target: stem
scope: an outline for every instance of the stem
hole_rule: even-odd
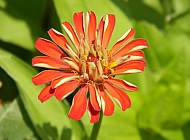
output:
[[[102,120],[102,115],[103,117],[102,110],[100,113],[100,117],[98,122],[96,123],[94,123],[93,128],[91,133],[90,140],[96,140],[97,139],[100,128]]]

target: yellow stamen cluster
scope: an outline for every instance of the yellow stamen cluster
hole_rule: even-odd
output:
[[[80,71],[81,79],[83,82],[87,82],[92,81],[96,83],[101,83],[103,82],[103,78],[107,77],[109,75],[109,71],[106,70],[113,67],[108,65],[108,53],[107,49],[103,50],[102,49],[100,43],[100,39],[98,31],[96,33],[96,39],[95,43],[90,46],[88,44],[85,39],[83,39],[80,41],[79,58]],[[111,69],[110,72],[112,71]]]

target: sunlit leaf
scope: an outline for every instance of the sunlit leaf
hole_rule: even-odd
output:
[[[8,0],[1,0],[0,7],[0,28],[1,32],[0,36],[0,40],[17,45],[24,48],[28,50],[34,50],[34,46],[33,43],[34,39],[39,32],[41,32],[41,27],[42,17],[44,13],[45,0],[38,1],[20,0],[16,1]],[[34,9],[35,6],[35,11]]]
[[[141,21],[145,21],[153,24],[160,28],[164,28],[165,20],[163,14],[158,11],[158,10],[153,8],[143,0],[112,0],[112,2],[120,8],[125,14],[126,15],[132,20]],[[156,2],[156,0],[153,1]],[[158,5],[157,5],[158,7],[160,6]]]
[[[184,49],[185,54],[186,58],[186,62],[189,62],[190,60],[190,54],[189,56],[190,50],[190,39],[189,41],[190,35],[190,30],[189,26],[190,22],[190,12],[187,13],[183,15],[178,18],[177,18],[168,25],[166,31],[167,31],[166,33],[168,41],[174,46],[173,49],[176,53],[180,51],[180,49]],[[190,98],[190,74],[189,69],[190,71],[190,65],[187,65],[186,70],[187,71],[186,78],[186,94],[184,100],[185,100],[184,104],[185,108],[183,114],[184,127],[183,128],[183,129],[185,133],[187,129],[190,129],[190,128],[187,127],[190,120],[190,102],[189,104]],[[188,138],[190,138],[190,135],[188,135]],[[186,134],[188,134],[187,132]]]
[[[174,12],[176,16],[179,16],[190,10],[190,1],[188,0],[179,0],[181,1],[177,0],[173,0]]]
[[[0,80],[0,88],[1,88],[3,84]]]
[[[164,32],[159,31],[155,26],[144,22],[135,22],[134,26],[137,31],[136,36],[146,38],[147,41],[149,45],[149,47],[146,51],[145,49],[146,57],[147,62],[148,60],[148,67],[151,68],[152,71],[157,71],[164,67],[165,66],[167,66],[174,56],[173,48],[172,47],[166,39],[166,38],[163,33]]]
[[[175,140],[182,140],[183,138],[182,132],[180,127],[182,123],[183,119],[182,116],[184,109],[184,104],[183,106],[184,101],[186,82],[186,63],[185,58],[184,51],[181,51],[177,57],[168,65],[167,69],[163,74],[157,84],[151,86],[155,87],[148,91],[148,96],[147,96],[145,101],[142,106],[138,115],[138,123],[140,127],[141,128],[147,130],[152,130],[155,134],[155,132],[160,134],[164,137],[168,139]]]

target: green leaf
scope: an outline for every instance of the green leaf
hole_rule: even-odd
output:
[[[161,14],[158,10],[153,8],[149,5],[143,0],[112,0],[112,2],[116,4],[125,14],[126,15],[132,20],[141,21],[146,21],[150,23],[152,23],[157,26],[157,27],[162,28],[164,27],[165,21],[163,14]],[[156,0],[152,1],[155,2],[156,2]],[[157,6],[159,7],[158,4]]]
[[[154,25],[149,24],[145,22],[135,22],[134,24],[136,32],[136,37],[145,38],[147,41],[149,45],[149,48],[145,50],[146,55],[146,59],[148,62],[148,66],[152,71],[156,72],[160,71],[161,68],[168,65],[168,62],[170,62],[174,56],[173,48],[172,47],[168,41],[167,42],[166,38],[163,33],[158,30]]]
[[[187,132],[189,130],[188,123],[189,125],[190,108],[189,104],[190,98],[189,94],[190,89],[188,85],[190,85],[189,74],[185,71],[189,71],[190,67],[185,63],[190,61],[189,48],[190,44],[189,39],[190,34],[189,21],[189,12],[167,24],[166,30],[161,32],[155,27],[149,24],[140,22],[135,23],[135,28],[137,31],[137,36],[140,37],[146,38],[149,44],[149,48],[145,50],[146,54],[147,66],[148,66],[145,71],[146,76],[140,76],[141,85],[140,89],[146,89],[141,91],[144,95],[143,94],[142,99],[144,102],[141,110],[138,116],[138,122],[140,126],[140,131],[141,135],[146,135],[146,139],[155,139],[159,137],[163,137],[161,139],[172,139],[180,140],[187,139],[190,137]],[[179,76],[178,80],[174,80],[178,78]],[[182,124],[183,128],[181,129]]]
[[[180,125],[181,126],[183,121],[183,117],[182,117],[184,109],[184,100],[186,84],[186,66],[185,55],[184,50],[176,56],[176,57],[171,63],[163,74],[160,79],[157,83],[156,85],[151,85],[155,87],[151,89],[153,90],[149,90],[148,95],[145,100],[139,112],[138,117],[138,124],[141,129],[146,130],[151,130],[155,133],[157,133],[161,135],[167,139],[176,140],[183,140],[183,136]]]
[[[41,30],[41,25],[45,4],[45,0],[38,1],[36,0],[31,1],[29,0],[20,0],[16,1],[8,0],[1,0],[0,5],[0,18],[1,20],[0,25],[1,35],[0,33],[0,38],[2,41],[14,44],[24,48],[25,49],[30,50],[34,50],[34,44],[33,46],[34,39]],[[27,5],[25,4],[23,3],[27,3]],[[34,9],[35,6],[35,11]]]
[[[173,0],[173,3],[175,16],[179,16],[190,10],[190,1],[188,0],[179,0],[181,1],[177,0]]]
[[[189,17],[190,19],[190,12],[188,12],[182,16],[179,17],[172,21],[171,24],[168,25],[166,29],[167,33],[166,35],[169,42],[171,42],[172,46],[174,46],[173,48],[176,53],[178,53],[180,49],[184,48],[186,58],[186,62],[189,62],[190,60],[190,40],[189,41],[190,35],[190,30],[189,26],[190,22]],[[186,92],[184,100],[185,100],[184,105],[184,109],[185,107],[183,114],[184,128],[184,132],[190,128],[186,127],[190,125],[187,125],[190,120],[190,103],[189,105],[190,97],[190,75],[189,71],[190,69],[190,65],[187,65],[186,70],[188,72],[186,75]],[[187,139],[189,139],[190,137],[189,135]],[[188,134],[187,132],[186,134]]]
[[[163,12],[162,4],[161,6],[160,0],[153,0],[155,1],[149,0],[143,0],[145,4],[151,7],[159,12],[159,13],[163,14],[164,10]]]
[[[131,79],[136,79],[134,80],[139,81],[137,85],[138,85],[140,90],[142,93],[147,95],[149,91],[153,86],[153,85],[157,84],[158,81],[164,72],[165,72],[168,65],[173,59],[175,56],[174,49],[173,51],[173,46],[167,41],[166,37],[163,32],[162,32],[154,25],[150,24],[146,22],[134,22],[134,27],[136,31],[136,37],[141,38],[143,38],[147,40],[149,46],[150,47],[144,50],[145,54],[145,60],[147,61],[147,65],[143,74],[135,74],[135,76],[131,76],[130,80]],[[142,95],[142,99],[143,97],[145,95]]]
[[[173,32],[180,33],[178,32],[182,32],[186,35],[190,36],[190,30],[189,26],[190,22],[190,11],[187,12],[171,21],[170,24],[169,23],[166,27],[167,34],[168,34],[172,35]],[[173,37],[174,36],[178,35],[177,34],[173,34]]]
[[[40,103],[40,102],[37,98],[38,95],[42,87],[38,87],[34,86],[31,80],[32,76],[34,76],[36,73],[33,68],[15,56],[1,49],[0,50],[0,65],[14,80],[18,86],[19,91],[20,91],[23,102],[28,113],[38,133],[42,139],[51,140],[56,140],[63,139],[63,137],[66,139],[78,140],[82,139],[85,135],[85,133],[79,121],[73,121],[67,117],[68,106],[64,103],[59,102],[54,98],[53,98],[44,103]]]
[[[29,128],[25,122],[18,104],[18,102],[19,101],[15,100],[13,102],[7,105],[7,104],[3,106],[0,106],[0,139],[3,140],[7,139],[14,140],[22,140],[24,139],[37,140],[34,136],[33,131]]]

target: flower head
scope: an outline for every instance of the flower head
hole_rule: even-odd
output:
[[[40,93],[38,99],[43,102],[54,96],[59,100],[62,100],[77,90],[72,102],[71,108],[68,116],[73,119],[78,120],[83,116],[86,110],[88,110],[90,117],[90,122],[95,124],[99,119],[100,111],[103,111],[104,116],[109,116],[113,114],[114,110],[114,105],[113,100],[118,104],[123,111],[131,106],[131,101],[125,91],[136,91],[138,87],[128,82],[114,77],[117,75],[141,72],[144,70],[146,64],[144,60],[144,53],[140,50],[148,47],[147,42],[143,39],[138,39],[130,40],[134,35],[134,29],[129,29],[113,46],[109,51],[108,46],[115,24],[115,16],[111,14],[108,14],[101,18],[101,19],[97,27],[96,15],[92,12],[81,12],[77,13],[74,13],[73,19],[75,28],[73,28],[71,24],[63,21],[62,26],[70,39],[71,45],[67,40],[64,35],[54,29],[50,29],[48,33],[53,42],[46,39],[40,38],[36,41],[35,45],[38,50],[46,56],[36,56],[32,61],[33,66],[48,68],[32,78],[34,84],[37,85],[48,83]]]

